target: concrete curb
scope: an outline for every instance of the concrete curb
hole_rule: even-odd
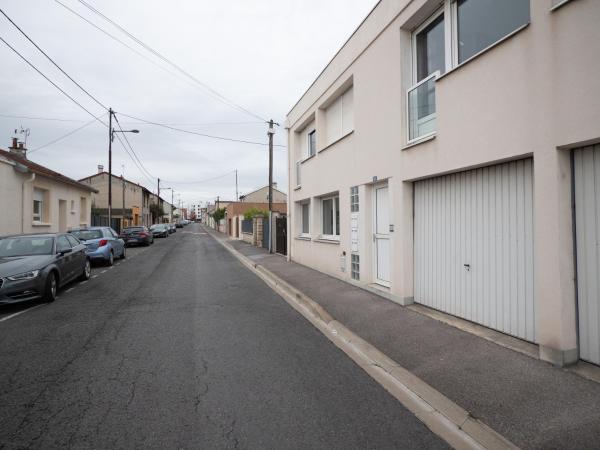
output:
[[[319,304],[265,268],[245,256],[232,247],[229,243],[210,232],[211,236],[222,245],[245,266],[258,275],[261,279],[341,350],[417,417],[433,432],[453,447],[459,449],[518,449],[515,445],[482,422],[474,418],[471,414],[407,370],[337,321]]]

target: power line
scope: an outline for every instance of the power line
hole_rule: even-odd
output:
[[[30,116],[12,115],[0,114],[0,117],[9,118],[25,119],[30,120],[54,121],[65,122],[86,122],[83,120],[64,119],[58,118],[35,117]]]
[[[107,111],[108,109],[76,81],[59,66],[53,59],[32,40],[7,14],[0,8],[0,12],[29,42],[35,46],[37,50],[41,52],[46,58],[68,78],[93,100]]]
[[[235,169],[226,173],[212,178],[196,181],[180,181],[164,180],[160,180],[168,183],[172,184],[187,185],[192,184],[194,185],[201,184],[216,180],[222,178],[231,174],[235,173]]]
[[[39,74],[49,82],[64,95],[68,98],[92,117],[96,119],[96,115],[95,115],[87,109],[61,88],[43,73],[35,66],[30,62],[13,47],[5,40],[0,36],[0,40],[9,48],[31,67]],[[106,126],[108,126],[104,122],[100,122]]]
[[[128,149],[123,142],[120,135],[116,134],[117,139],[125,151],[126,153],[140,172],[149,182],[151,186],[154,185],[154,181],[142,170],[138,163],[132,155]]]
[[[110,23],[124,33],[131,39],[150,52],[205,89],[219,100],[235,109],[245,113],[266,123],[266,119],[233,102],[205,83],[201,81],[192,75],[151,47],[129,32],[123,27],[83,0],[77,0],[83,5],[91,11]]]
[[[45,144],[31,150],[28,150],[29,155],[30,154],[44,148],[54,144],[68,137],[84,128],[85,128],[94,123],[101,117],[106,114],[101,114],[103,115],[98,116],[92,120],[77,128],[60,137],[53,140]]]
[[[150,178],[157,179],[157,177],[154,177],[145,167],[140,159],[137,155],[128,139],[127,139],[126,135],[121,126],[115,113],[113,116],[122,134],[124,139],[132,153],[139,163],[141,167],[146,173]]]
[[[166,124],[150,121],[129,115],[119,112],[123,116],[149,124],[184,133],[196,135],[209,138],[227,141],[256,145],[267,146],[269,143],[245,140],[207,134],[183,129],[170,126]],[[280,147],[287,148],[284,145],[276,144],[275,147]]]

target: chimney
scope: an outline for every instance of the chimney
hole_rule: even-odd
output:
[[[98,173],[101,173],[105,170],[104,169],[103,165],[99,165],[97,166],[98,168]]]
[[[14,137],[12,139],[12,144],[9,148],[10,153],[12,153],[23,158],[26,158],[26,152],[28,150],[24,147],[24,143],[22,142],[18,142],[18,138]]]

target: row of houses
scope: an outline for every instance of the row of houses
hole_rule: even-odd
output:
[[[516,0],[495,2],[474,0],[381,0],[287,114],[289,193],[288,258],[380,294],[403,305],[417,303],[538,345],[540,358],[561,366],[580,359],[600,365],[600,220],[600,26],[600,2],[593,0]]]
[[[28,233],[63,232],[73,228],[102,224],[108,226],[108,174],[101,169],[97,174],[80,180],[76,180],[33,162],[27,158],[27,148],[14,137],[8,150],[0,150],[0,210],[4,211],[0,218],[0,235]],[[140,185],[120,177],[113,176],[112,185],[113,208],[112,213],[114,219],[111,225],[117,230],[124,226],[133,225],[149,225],[156,221],[167,221],[178,212],[172,205]],[[160,217],[151,211],[163,211]],[[160,205],[158,209],[150,205]]]

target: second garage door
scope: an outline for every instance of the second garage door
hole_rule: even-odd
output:
[[[414,206],[414,296],[416,302],[532,342],[537,341],[533,277],[533,163],[531,158],[415,182]]]

